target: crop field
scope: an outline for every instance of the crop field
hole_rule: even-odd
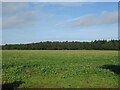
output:
[[[118,62],[118,51],[90,50],[3,50],[2,53],[2,69],[3,67],[2,77],[3,87],[9,87],[28,88],[117,88],[118,86],[118,76],[120,75],[119,71],[120,73]]]

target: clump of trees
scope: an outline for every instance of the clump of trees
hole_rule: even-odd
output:
[[[94,40],[96,41],[86,42],[80,42],[76,41],[68,42],[69,41],[61,42],[57,42],[59,41],[53,42],[49,41],[36,43],[26,44],[10,44],[2,45],[2,49],[5,50],[119,50],[119,46],[120,40],[109,40],[111,41],[103,40]]]

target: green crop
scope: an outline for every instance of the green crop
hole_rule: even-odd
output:
[[[118,87],[118,80],[119,72],[118,67],[119,69],[118,60],[118,51],[114,51],[86,50],[3,50],[2,53],[2,65],[3,71],[2,75],[3,79],[2,80],[3,84],[19,82],[22,82],[17,86],[20,88],[113,88]]]

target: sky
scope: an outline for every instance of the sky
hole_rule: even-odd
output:
[[[90,41],[97,40],[101,39],[101,40],[105,39],[107,40],[114,39],[118,39],[118,3],[116,2],[65,2],[3,2],[2,5],[2,16],[0,19],[2,18],[2,44],[15,44],[30,43],[44,41]]]

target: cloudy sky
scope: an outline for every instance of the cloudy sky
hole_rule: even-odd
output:
[[[2,3],[2,42],[3,44],[24,43],[29,43],[43,41],[67,41],[65,40],[71,41],[75,40],[80,41],[88,41],[102,39],[108,39],[106,40],[114,39],[118,39],[118,3],[116,2],[98,2],[80,3],[76,2],[76,3],[71,2],[73,3],[68,2],[68,3],[63,2],[63,3],[58,2],[54,3],[42,2],[15,2],[6,2]]]

